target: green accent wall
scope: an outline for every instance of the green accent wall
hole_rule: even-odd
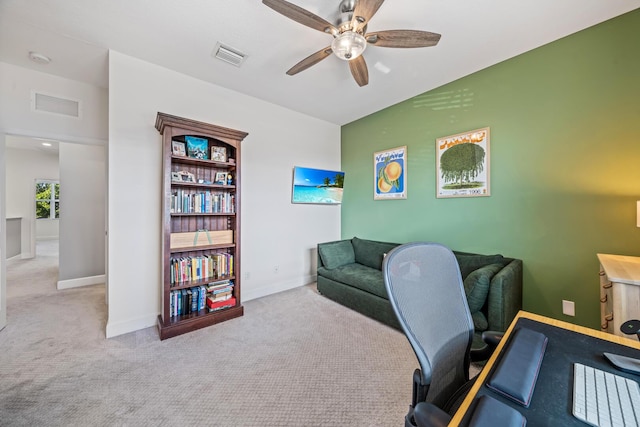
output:
[[[536,49],[380,111],[342,127],[342,170],[346,171],[341,225],[343,238],[358,237],[392,242],[437,241],[457,250],[489,254],[498,253],[524,260],[524,309],[598,329],[600,314],[597,252],[640,256],[640,228],[636,228],[636,200],[640,200],[640,9],[631,12]],[[485,127],[490,127],[490,197],[436,199],[435,139]],[[374,200],[373,152],[407,145],[407,200]],[[562,299],[576,301],[576,318],[562,315]]]

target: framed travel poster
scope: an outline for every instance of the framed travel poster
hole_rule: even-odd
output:
[[[295,166],[293,176],[292,203],[321,204],[339,204],[342,202],[344,179],[345,172],[299,167]]]
[[[374,153],[374,200],[407,199],[406,183],[407,153],[407,147],[403,146]]]
[[[490,196],[489,169],[489,127],[440,138],[436,139],[436,171],[437,177],[436,198],[468,197]]]

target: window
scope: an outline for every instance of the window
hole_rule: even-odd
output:
[[[36,219],[59,219],[59,187],[60,185],[58,181],[36,180]]]

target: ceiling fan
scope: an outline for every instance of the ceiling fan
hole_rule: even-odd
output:
[[[369,21],[385,0],[342,0],[339,5],[335,25],[316,15],[302,8],[284,0],[261,0],[264,4],[279,13],[299,23],[319,31],[332,35],[334,39],[330,46],[324,48],[299,62],[285,73],[289,75],[294,75],[316,64],[333,53],[341,59],[348,61],[352,75],[360,87],[368,84],[368,69],[362,54],[368,44],[381,47],[404,48],[411,48],[435,46],[441,38],[440,34],[416,30],[391,30],[366,33],[367,27]]]

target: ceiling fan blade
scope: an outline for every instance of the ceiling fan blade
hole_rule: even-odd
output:
[[[360,29],[364,27],[377,11],[384,1],[385,0],[358,0],[355,7],[353,15],[353,27],[356,32]]]
[[[332,48],[329,46],[313,54],[299,62],[286,72],[286,74],[291,76],[303,71],[319,62],[324,59],[332,53]]]
[[[365,61],[362,55],[354,59],[349,61],[349,66],[353,77],[360,87],[364,86],[368,84],[368,69]]]
[[[435,46],[439,41],[441,37],[440,34],[416,30],[390,30],[386,31],[380,31],[366,34],[365,39],[366,37],[367,42],[375,46],[398,48],[411,48]]]
[[[299,23],[322,32],[333,34],[337,33],[335,26],[322,18],[306,10],[284,0],[262,0],[263,4],[271,8],[275,11]]]

